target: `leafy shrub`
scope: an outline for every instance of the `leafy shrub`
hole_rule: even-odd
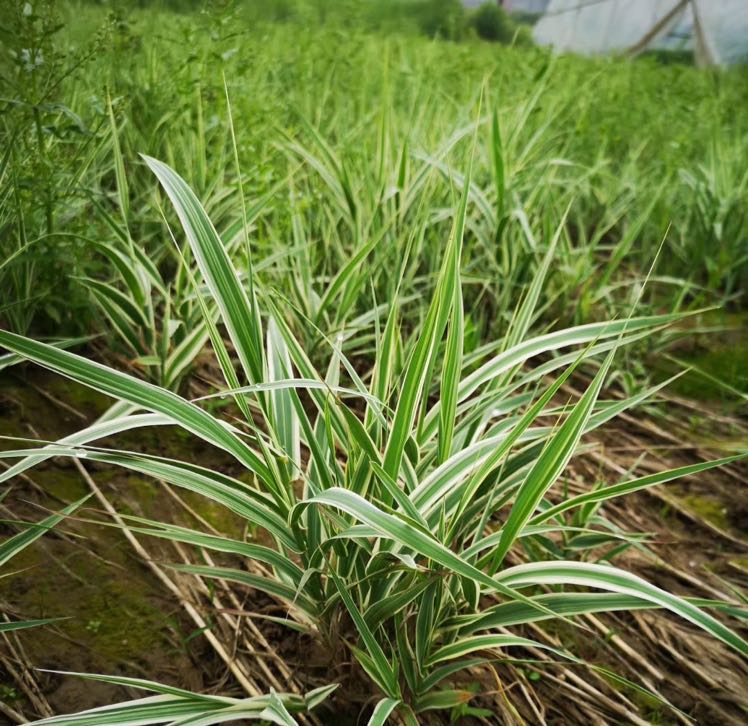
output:
[[[472,24],[478,36],[485,40],[495,42],[510,43],[515,33],[515,25],[505,10],[494,1],[488,0],[476,9],[472,16]]]
[[[97,142],[95,135],[76,112],[64,102],[61,88],[83,69],[103,47],[111,29],[109,19],[81,48],[73,49],[59,36],[63,27],[56,3],[46,0],[32,3],[14,0],[4,3],[0,28],[0,83],[4,86],[0,108],[0,137],[3,141],[0,156],[0,291],[0,323],[20,332],[28,332],[34,323],[36,332],[78,331],[81,320],[87,321],[88,304],[74,279],[83,269],[83,244],[66,230],[59,235],[58,219],[80,203],[74,180]]]

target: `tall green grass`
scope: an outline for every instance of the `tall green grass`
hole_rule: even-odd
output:
[[[228,243],[241,240],[240,200],[223,97],[225,75],[237,120],[236,140],[245,198],[265,203],[250,216],[258,274],[333,335],[340,327],[329,296],[319,311],[309,289],[331,279],[354,255],[370,279],[351,274],[341,295],[344,311],[362,314],[393,295],[390,270],[401,255],[405,230],[419,229],[401,291],[404,297],[430,295],[448,228],[448,212],[461,188],[473,125],[479,125],[465,239],[466,322],[478,335],[495,336],[506,329],[514,300],[536,272],[549,235],[568,207],[568,218],[545,289],[543,318],[577,323],[621,313],[633,299],[638,279],[667,232],[665,251],[644,303],[668,309],[718,303],[740,308],[746,281],[746,187],[739,161],[746,137],[744,69],[706,73],[688,67],[572,58],[552,59],[544,49],[498,47],[476,41],[437,43],[405,29],[396,34],[370,33],[343,9],[326,18],[272,23],[222,11],[191,15],[155,10],[134,11],[107,25],[106,43],[95,56],[65,75],[41,107],[32,94],[36,74],[15,66],[6,54],[3,75],[18,79],[8,90],[2,133],[8,150],[2,164],[3,286],[12,291],[0,312],[5,326],[17,331],[85,333],[103,326],[122,336],[109,311],[91,305],[91,285],[125,286],[96,244],[117,244],[125,234],[154,262],[163,285],[181,285],[178,255],[163,224],[143,212],[151,207],[149,182],[136,154],[144,149],[180,169],[198,193]],[[73,20],[50,40],[61,54],[106,21],[93,5],[60,5],[61,22]],[[486,112],[476,123],[475,110],[481,92]],[[152,346],[144,345],[138,356],[153,356]],[[42,114],[40,135],[31,108]]]

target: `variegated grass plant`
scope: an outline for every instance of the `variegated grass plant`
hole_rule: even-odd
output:
[[[237,416],[228,421],[172,391],[72,353],[8,332],[0,332],[0,344],[11,352],[124,402],[130,410],[40,449],[16,449],[1,456],[21,459],[0,477],[4,481],[52,456],[73,457],[118,466],[201,494],[245,519],[257,536],[244,542],[145,518],[124,517],[133,532],[231,554],[246,566],[175,565],[180,571],[260,590],[286,606],[289,624],[352,656],[368,676],[378,700],[368,723],[381,724],[396,718],[414,725],[423,711],[453,707],[471,695],[459,686],[460,671],[495,659],[521,656],[523,647],[549,648],[515,632],[523,624],[602,611],[648,608],[666,608],[747,656],[748,643],[708,612],[721,604],[679,598],[616,566],[575,558],[561,559],[553,541],[590,533],[589,554],[602,544],[626,546],[635,540],[590,516],[605,501],[737,459],[731,457],[610,484],[565,499],[549,494],[586,434],[655,393],[657,387],[623,400],[605,401],[600,396],[616,350],[668,325],[677,315],[633,317],[530,336],[529,329],[554,252],[554,239],[503,340],[466,353],[461,274],[461,254],[471,177],[467,172],[431,301],[417,325],[402,326],[397,294],[372,326],[376,350],[371,370],[360,370],[343,354],[341,338],[329,340],[326,370],[316,369],[284,311],[284,300],[257,285],[250,260],[243,280],[198,199],[182,178],[163,162],[144,157],[174,207],[196,265],[196,296],[226,387],[214,395],[232,400]],[[242,704],[140,682],[161,695],[85,716],[61,717],[43,723],[137,723],[210,724],[241,716],[289,724],[288,707],[315,705],[328,691],[290,702],[275,695]],[[187,462],[94,445],[98,439],[141,427],[177,425],[239,461],[250,476],[242,479]],[[569,404],[560,393],[577,366],[595,366],[595,376],[579,400]],[[556,657],[579,662],[571,652],[553,651]],[[524,364],[543,353],[542,362],[531,368]],[[222,330],[210,310],[217,309]]]

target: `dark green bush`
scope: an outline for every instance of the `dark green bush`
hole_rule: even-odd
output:
[[[504,9],[494,0],[489,0],[476,9],[472,17],[472,24],[478,36],[487,41],[506,43],[511,42],[515,34],[515,25]]]

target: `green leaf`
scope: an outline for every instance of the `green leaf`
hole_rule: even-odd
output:
[[[51,449],[55,450],[62,446],[83,446],[93,441],[115,435],[121,432],[133,430],[142,427],[165,425],[173,423],[171,418],[157,414],[139,414],[103,418],[91,425],[59,440],[56,444],[51,445]],[[0,483],[20,474],[24,471],[58,454],[45,453],[46,447],[40,447],[38,453],[33,454],[0,473]]]
[[[479,651],[505,648],[510,647],[530,647],[548,650],[563,658],[572,658],[568,654],[533,640],[509,634],[491,634],[467,637],[459,639],[439,649],[428,658],[428,665],[434,665],[440,662],[462,657]]]
[[[0,622],[0,633],[2,633],[29,628],[42,626],[63,620],[66,618],[49,618],[47,619],[41,619],[22,621]]]
[[[196,261],[217,305],[248,379],[250,383],[258,383],[264,380],[264,356],[259,308],[256,299],[249,297],[240,282],[230,258],[214,227],[194,193],[183,179],[167,165],[151,157],[141,156],[156,176],[173,204],[188,240]]]
[[[441,463],[451,455],[454,433],[459,379],[462,369],[462,364],[464,332],[464,318],[462,292],[458,269],[450,320],[440,388],[441,400],[439,423],[438,458]]]
[[[274,578],[261,576],[240,569],[194,565],[169,564],[171,569],[213,579],[220,579],[243,584],[285,601],[291,606],[300,610],[309,617],[313,618],[318,615],[318,608],[307,596],[299,592],[298,588],[289,586]]]
[[[328,572],[345,606],[349,613],[366,648],[368,655],[371,660],[372,674],[388,696],[399,699],[400,691],[396,675],[384,652],[366,623],[344,583],[331,568]]]
[[[274,435],[284,452],[290,457],[292,465],[289,469],[289,478],[294,479],[301,468],[301,460],[299,430],[299,422],[293,404],[292,394],[287,390],[280,388],[273,391],[270,396]],[[293,377],[290,357],[287,346],[272,316],[268,325],[267,338],[267,357],[269,381],[274,382],[285,380]]]
[[[58,514],[54,514],[30,526],[23,531],[7,539],[0,544],[0,566],[5,565],[11,558],[30,545],[75,511],[88,499],[90,494],[62,508]]]
[[[466,185],[455,218],[434,294],[423,325],[407,367],[400,389],[400,396],[384,454],[383,469],[396,480],[399,475],[403,452],[413,426],[417,408],[421,400],[436,350],[441,339],[457,294],[455,290],[459,285],[459,269],[467,206],[468,190]],[[444,418],[449,429],[443,433],[450,437],[454,423],[453,418],[448,411]],[[457,391],[449,391],[448,403],[455,400]],[[457,351],[453,351],[453,360],[449,363],[452,368],[458,363],[454,358]],[[456,377],[456,371],[452,370],[452,377]],[[453,386],[456,379],[448,384]]]
[[[386,698],[379,701],[375,707],[369,720],[367,726],[385,726],[389,717],[401,702],[399,699],[390,698]]]
[[[650,601],[644,600],[637,596],[615,593],[553,593],[533,596],[532,599],[541,602],[554,616],[518,601],[501,603],[478,614],[458,616],[451,622],[447,623],[447,627],[454,625],[462,635],[469,635],[482,630],[489,630],[548,619],[557,616],[567,617],[581,614],[622,610],[646,609],[658,607]]]
[[[273,479],[270,469],[240,438],[221,422],[202,409],[169,391],[66,351],[5,331],[0,331],[0,345],[63,375],[116,398],[127,401],[144,409],[163,414],[198,436],[231,454],[272,487]]]
[[[253,523],[264,528],[289,550],[297,552],[297,543],[293,538],[286,521],[280,514],[272,499],[242,482],[217,472],[183,462],[155,457],[149,457],[128,452],[96,451],[67,446],[51,445],[42,449],[46,456],[62,456],[75,457],[115,465],[145,474],[197,493],[221,504]],[[12,451],[0,451],[0,458],[28,457],[29,450]]]
[[[506,371],[522,363],[539,354],[575,345],[583,345],[591,342],[648,329],[659,327],[684,318],[690,314],[674,314],[647,316],[635,318],[576,326],[530,338],[493,357],[460,382],[458,397],[458,402],[464,401],[481,386],[494,379]],[[430,418],[438,415],[439,403],[437,402],[429,413]]]
[[[536,525],[547,521],[570,509],[591,503],[601,502],[663,483],[747,458],[748,453],[698,463],[664,471],[638,478],[599,488],[592,491],[569,498],[545,510],[531,519],[530,525]]]
[[[417,699],[414,705],[415,713],[421,713],[430,710],[437,710],[450,709],[469,702],[476,694],[472,691],[453,689],[432,692],[422,696]]]
[[[611,351],[590,385],[572,411],[544,449],[521,487],[508,517],[501,531],[501,537],[493,559],[494,567],[498,567],[521,530],[530,518],[544,495],[562,472],[572,455],[581,437],[612,361],[614,351]]]
[[[167,523],[163,523],[127,515],[120,515],[128,522],[132,522],[141,526],[127,526],[130,531],[172,541],[184,543],[207,549],[234,554],[250,559],[257,560],[269,565],[277,572],[292,582],[299,586],[303,577],[303,571],[289,558],[275,550],[262,545],[236,540],[223,535],[213,535]]]
[[[110,705],[68,715],[59,715],[33,722],[35,726],[143,726],[168,723],[172,726],[208,726],[221,723],[234,723],[242,719],[269,721],[282,726],[295,726],[296,722],[289,711],[305,711],[317,705],[336,688],[336,684],[316,689],[303,696],[292,694],[278,694],[271,690],[270,694],[239,699],[200,694],[138,678],[93,674],[46,671],[63,675],[70,675],[120,686],[147,690],[157,694],[120,704]]]
[[[517,587],[545,585],[576,585],[600,589],[641,598],[669,610],[701,628],[732,647],[743,655],[748,657],[748,643],[713,617],[687,601],[650,584],[638,576],[610,566],[579,562],[558,561],[549,563],[540,562],[521,565],[504,570],[496,578],[505,584]]]

